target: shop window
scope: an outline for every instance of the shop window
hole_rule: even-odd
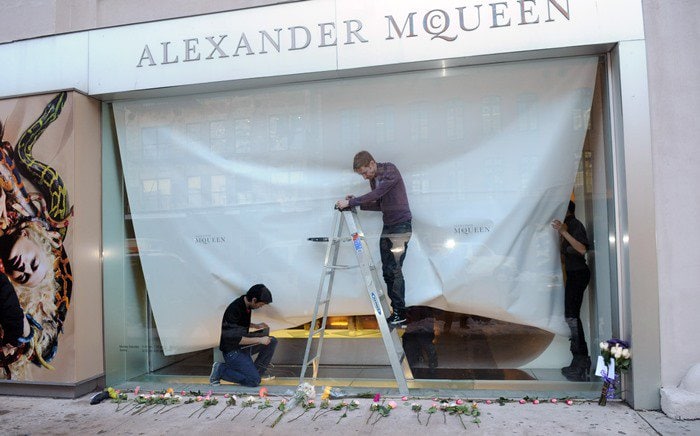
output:
[[[576,198],[576,213],[587,229],[595,251],[587,256],[594,273],[580,313],[590,351],[610,334],[616,262],[607,242],[614,211],[608,210],[611,179],[604,132],[603,85],[596,73],[598,59],[585,57],[458,68],[438,77],[431,71],[304,83],[205,95],[164,98],[159,107],[178,107],[168,125],[153,126],[153,105],[137,101],[113,102],[115,113],[129,111],[132,117],[115,116],[128,203],[124,205],[126,224],[135,223],[128,239],[142,241],[148,252],[129,253],[133,276],[123,283],[134,306],[153,317],[147,331],[136,332],[151,345],[147,359],[132,355],[129,374],[195,376],[207,381],[223,309],[254,282],[263,281],[274,291],[275,303],[257,315],[273,324],[281,343],[275,367],[296,379],[311,317],[326,246],[307,239],[328,233],[335,200],[347,194],[359,195],[369,191],[368,184],[349,169],[354,152],[367,148],[379,162],[391,161],[401,169],[414,218],[414,232],[407,252],[407,301],[414,311],[404,347],[411,350],[411,365],[419,379],[510,379],[566,382],[559,369],[570,362],[568,331],[563,318],[563,280],[556,234],[549,224],[553,217],[562,218],[570,197]],[[347,375],[366,365],[386,366],[376,321],[355,269],[338,271],[329,328],[332,334],[325,363],[350,364]],[[380,265],[377,246],[382,226],[381,214],[359,211],[375,264]],[[128,328],[125,314],[109,313],[111,329]],[[189,212],[207,216],[193,224],[177,210],[185,205]],[[195,336],[178,331],[190,325],[203,326]],[[354,253],[343,251],[338,261],[351,264]],[[201,287],[201,275],[218,278]],[[554,77],[556,84],[541,82],[540,77]],[[182,148],[176,141],[184,136],[188,145]],[[107,368],[126,364],[109,360]],[[192,240],[208,242],[193,247]]]

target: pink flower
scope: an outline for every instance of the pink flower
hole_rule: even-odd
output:
[[[227,393],[226,393],[222,396],[225,398],[229,398],[229,394]]]
[[[134,391],[134,394],[135,396],[138,395],[138,394],[140,390],[140,386],[137,386]]]
[[[148,392],[150,393],[148,394],[153,395],[154,393],[154,391],[152,390]]]
[[[379,402],[381,398],[380,393],[376,393],[374,397],[373,402],[377,403]]]
[[[572,405],[573,403],[573,401],[571,400],[567,400],[566,403],[568,405]]]
[[[555,404],[555,402],[556,404],[558,400],[556,398],[552,398],[550,401],[550,402]]]
[[[439,401],[438,400],[437,396],[436,398],[435,396],[432,400],[435,402]]]
[[[315,401],[312,399],[308,401],[308,404],[315,404]]]
[[[456,402],[457,405],[461,405],[463,404],[463,400],[459,399],[457,399]]]
[[[491,400],[486,400],[486,404],[489,405],[492,403]]]
[[[268,389],[265,387],[261,387],[259,391],[259,398],[263,398],[267,397],[268,393]]]
[[[407,401],[408,399],[408,397],[406,396],[404,396],[400,399],[403,401]]]
[[[201,397],[203,396],[197,396],[196,399],[197,402],[201,402],[203,398]]]
[[[185,396],[186,395],[186,391],[184,390],[181,391],[181,396]]]
[[[533,404],[537,405],[538,404],[540,403],[538,399],[534,399],[536,400],[533,400]]]
[[[525,404],[526,402],[526,400],[522,399],[520,399],[519,402],[521,404]]]
[[[212,395],[213,391],[211,389],[209,392],[208,390],[207,397],[210,397]]]
[[[393,401],[391,401],[388,403],[388,407],[392,408],[390,409],[395,409],[397,407],[397,403]]]

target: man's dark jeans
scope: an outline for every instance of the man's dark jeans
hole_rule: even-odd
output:
[[[269,365],[277,345],[277,339],[274,337],[270,337],[271,341],[269,345],[254,345],[246,347],[242,347],[224,354],[224,362],[219,368],[218,378],[250,387],[258,386]],[[258,354],[254,363],[251,356]]]
[[[391,302],[393,313],[401,316],[405,316],[406,309],[405,302],[405,281],[402,271],[402,267],[405,257],[408,243],[412,233],[411,220],[406,222],[390,225],[384,225],[380,239],[380,251],[382,266],[383,277],[387,287],[387,292]]]

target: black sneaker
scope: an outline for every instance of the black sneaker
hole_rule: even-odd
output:
[[[391,326],[397,326],[405,323],[407,321],[406,320],[405,316],[400,316],[399,314],[395,313],[393,315],[388,318],[387,319],[387,323]]]
[[[220,385],[219,367],[221,366],[221,362],[214,362],[212,366],[212,371],[210,375],[209,381],[211,385]]]

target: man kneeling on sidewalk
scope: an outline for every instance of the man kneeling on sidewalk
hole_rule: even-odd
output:
[[[262,380],[269,380],[274,377],[265,375],[277,345],[277,339],[269,335],[269,328],[265,323],[251,324],[251,311],[272,303],[272,294],[264,284],[256,284],[250,288],[246,294],[233,301],[227,308],[223,316],[220,343],[220,349],[224,357],[224,362],[214,362],[210,378],[210,384],[217,385],[223,380],[240,384],[244,386],[253,387],[258,386]],[[257,358],[253,361],[252,356],[256,354]],[[257,331],[250,332],[251,327]]]

